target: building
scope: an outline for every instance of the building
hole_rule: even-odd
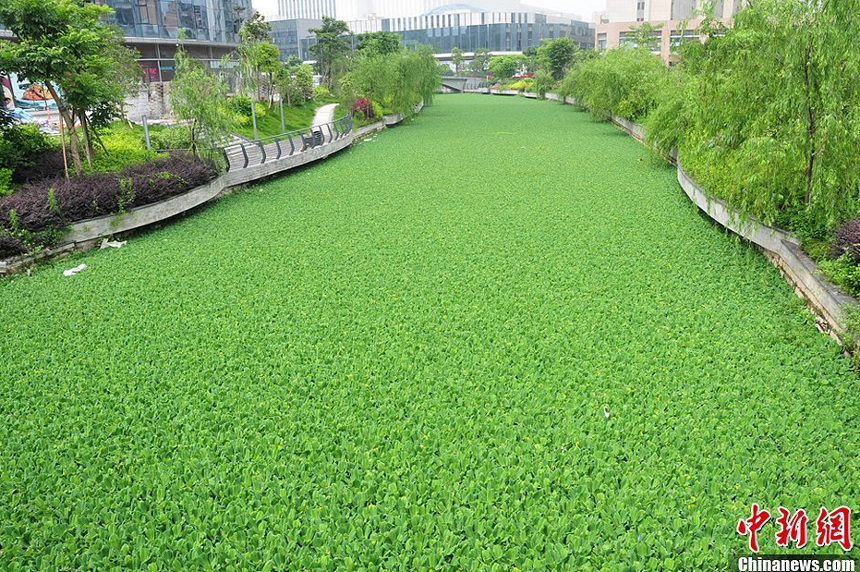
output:
[[[296,19],[268,20],[272,27],[271,35],[273,43],[279,48],[281,60],[286,61],[291,55],[304,60],[312,59],[305,49],[305,44],[301,41],[313,37],[310,29],[322,27],[322,19],[303,19]]]
[[[358,34],[381,31],[398,33],[406,46],[420,44],[431,45],[435,54],[449,54],[456,46],[468,54],[480,48],[485,48],[493,52],[521,52],[530,47],[540,46],[543,40],[569,37],[583,50],[595,48],[594,28],[586,22],[530,12],[481,12],[465,10],[461,5],[437,8],[421,16],[386,18],[371,18],[348,23],[352,32]],[[304,54],[315,42],[315,37],[302,40]]]
[[[202,61],[212,70],[220,67],[222,58],[233,53],[239,44],[238,30],[251,12],[250,0],[131,0],[96,0],[100,4],[106,4],[114,10],[114,21],[126,35],[126,44],[140,52],[140,62],[147,82],[169,82],[174,76],[174,59],[180,29],[184,35],[183,45],[189,55]]]
[[[278,18],[282,18],[287,20],[302,19],[310,19],[321,20],[323,16],[327,16],[335,18],[342,19],[337,5],[342,3],[341,1],[331,0],[277,0],[277,10]]]
[[[654,33],[655,45],[660,48],[653,51],[666,61],[671,62],[674,51],[682,42],[700,40],[696,30],[701,20],[696,11],[702,4],[702,0],[607,0],[607,8],[605,12],[598,14],[595,25],[597,50],[609,49],[630,43],[633,29],[645,22],[661,28]],[[741,5],[742,0],[719,0],[715,6],[715,15],[728,23]]]
[[[422,15],[436,9],[450,5],[458,0],[277,0],[278,17],[289,19],[321,19],[324,15],[348,22],[352,21],[410,17]],[[468,6],[472,11],[526,11],[519,0],[476,0],[478,6]]]

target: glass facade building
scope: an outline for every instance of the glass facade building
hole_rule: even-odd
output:
[[[183,45],[189,55],[203,61],[212,69],[220,68],[222,58],[234,52],[239,43],[238,31],[245,19],[249,17],[252,11],[250,0],[97,0],[97,3],[110,6],[115,12],[113,20],[125,32],[127,45],[138,50],[146,81],[170,81],[174,74],[174,58],[177,44],[176,40],[181,32],[184,36]]]
[[[317,19],[289,19],[285,20],[269,20],[272,27],[270,34],[272,40],[279,48],[281,60],[286,61],[290,56],[294,56],[304,60],[310,59],[310,55],[305,50],[302,40],[312,36],[310,29],[321,27],[323,22]]]
[[[448,13],[440,12],[411,17],[366,20],[349,23],[351,30],[356,34],[378,31],[394,32],[400,35],[404,44],[408,46],[420,44],[430,45],[436,54],[448,54],[457,46],[467,54],[483,47],[493,52],[521,52],[530,47],[540,46],[543,40],[551,40],[564,37],[569,38],[583,50],[595,48],[595,29],[586,22],[526,12],[462,12]],[[314,38],[302,40],[304,51],[315,42]]]

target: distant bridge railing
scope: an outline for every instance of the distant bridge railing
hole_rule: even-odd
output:
[[[246,168],[252,165],[262,164],[300,153],[304,151],[334,142],[348,135],[353,130],[353,120],[348,115],[332,122],[258,139],[253,141],[240,141],[225,146],[222,150],[227,166],[227,171]]]

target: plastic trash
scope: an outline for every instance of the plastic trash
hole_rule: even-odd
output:
[[[109,247],[112,248],[120,248],[125,245],[127,241],[121,241],[123,242],[115,241],[109,241],[106,239],[104,239],[101,244],[100,249],[104,249]]]
[[[64,277],[68,277],[73,276],[87,268],[87,264],[82,264],[74,268],[70,269],[69,269],[63,272]]]
[[[603,410],[605,418],[608,420],[610,417],[610,413],[607,407],[605,405],[603,409]]]

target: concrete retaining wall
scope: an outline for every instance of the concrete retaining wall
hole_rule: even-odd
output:
[[[419,113],[423,109],[424,105],[423,99],[413,110],[413,112],[408,114],[400,113],[392,115],[383,115],[383,122],[386,127],[391,127],[396,125],[400,123],[410,116]]]

